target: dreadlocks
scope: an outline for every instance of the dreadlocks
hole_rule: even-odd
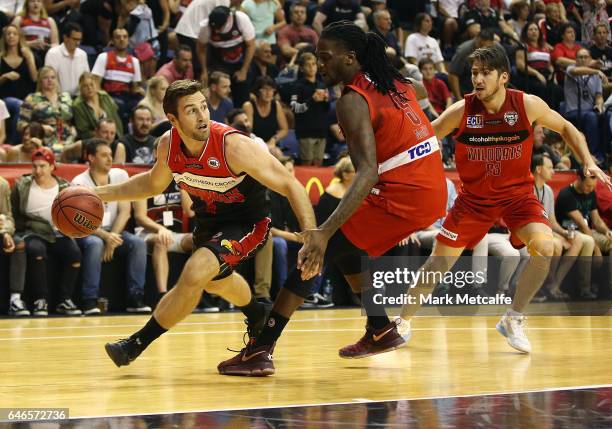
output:
[[[392,64],[386,54],[386,44],[382,38],[376,33],[363,31],[360,27],[349,21],[339,21],[326,26],[321,35],[321,38],[338,41],[349,51],[354,51],[363,71],[372,82],[378,92],[385,94],[391,93],[403,99],[403,95],[399,92],[394,83],[396,79],[403,82],[408,82]]]

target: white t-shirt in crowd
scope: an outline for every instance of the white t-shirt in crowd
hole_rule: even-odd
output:
[[[425,58],[430,57],[434,63],[437,63],[443,61],[443,59],[438,42],[430,36],[425,36],[420,33],[413,33],[407,37],[405,48],[405,57],[409,57],[416,58],[417,62]]]
[[[4,101],[2,100],[0,100],[0,120],[4,120],[9,118],[10,116],[10,114],[8,110]]]
[[[458,9],[461,4],[464,3],[464,0],[439,0],[439,5],[453,18],[458,18]]]
[[[238,29],[241,33],[244,40],[249,41],[255,39],[255,29],[249,17],[244,12],[236,11],[235,14]],[[206,18],[201,24],[198,36],[199,41],[204,44],[208,43],[210,35],[210,27],[208,24],[208,18]],[[225,25],[219,30],[223,33],[229,32],[233,25],[233,19],[231,14]]]
[[[107,58],[108,56],[107,51],[99,54],[94,65],[91,72],[95,75],[99,76],[103,78],[106,72]],[[140,64],[138,59],[133,55],[134,73],[134,82],[141,82],[142,80]],[[118,61],[123,62],[127,61],[127,57],[123,58],[117,56]]]
[[[0,11],[11,14],[14,16],[18,14],[22,10],[24,6],[25,0],[0,0]]]
[[[38,216],[48,221],[50,225],[54,225],[52,221],[51,212],[52,205],[55,198],[59,192],[59,185],[56,181],[54,186],[46,189],[39,186],[34,179],[32,182],[29,193],[26,208],[26,213],[32,215]]]
[[[103,219],[103,229],[110,230],[117,216],[118,210],[118,202],[105,202],[105,219]],[[78,175],[72,180],[72,184],[85,186],[93,189],[96,186],[89,169]],[[109,172],[109,184],[116,184],[124,182],[128,180],[129,176],[125,170],[118,168],[112,168]]]
[[[85,72],[89,72],[89,65],[87,55],[84,50],[77,47],[72,57],[66,48],[64,43],[49,49],[45,57],[45,65],[53,67],[57,72],[62,93],[63,92],[68,92],[73,96],[77,95],[79,87],[78,82],[81,75]]]
[[[230,6],[230,0],[193,0],[187,7],[179,20],[175,29],[176,33],[196,40],[200,31],[200,25],[203,20],[207,19],[213,9],[218,6]]]

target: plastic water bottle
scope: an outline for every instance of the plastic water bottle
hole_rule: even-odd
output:
[[[324,282],[322,290],[323,294],[323,296],[327,299],[331,299],[332,293],[332,286],[331,282],[329,278],[326,278]]]
[[[569,224],[567,228],[568,232],[568,239],[574,239],[575,235],[575,232],[577,228],[577,226],[573,222]]]

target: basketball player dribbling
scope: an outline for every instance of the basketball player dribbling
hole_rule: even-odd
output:
[[[97,187],[96,192],[105,201],[145,199],[163,192],[173,180],[191,196],[196,217],[196,226],[193,236],[195,250],[186,263],[176,285],[161,299],[148,323],[129,338],[106,344],[106,352],[117,366],[128,365],[153,341],[192,312],[198,303],[204,290],[220,296],[239,307],[247,317],[247,330],[252,337],[262,327],[265,320],[265,308],[252,297],[248,284],[233,268],[252,255],[264,244],[269,232],[270,222],[265,195],[266,187],[287,197],[302,229],[315,228],[315,218],[312,206],[304,188],[267,150],[229,126],[209,120],[209,113],[201,82],[180,79],[168,86],[162,106],[173,127],[160,138],[156,162],[151,170],[134,176],[124,183]]]
[[[519,280],[512,305],[497,325],[497,330],[506,337],[509,345],[519,351],[529,354],[531,347],[525,332],[523,311],[546,278],[553,250],[553,234],[544,208],[533,192],[533,177],[530,172],[533,141],[532,123],[537,123],[559,133],[580,159],[587,175],[596,177],[610,186],[610,180],[591,159],[583,134],[538,97],[506,88],[510,73],[509,61],[502,46],[494,46],[477,49],[469,58],[474,91],[444,111],[432,124],[439,140],[456,130],[456,167],[462,182],[462,188],[439,233],[431,256],[421,269],[426,272],[444,273],[452,267],[465,248],[470,248],[479,242],[496,220],[503,219],[511,232],[510,241],[516,247],[526,246],[531,257]],[[412,304],[404,304],[401,317],[408,323],[420,306],[421,298],[430,294],[435,286],[436,275],[420,277],[425,280],[410,290]],[[409,328],[404,336],[409,338]]]
[[[320,227],[302,232],[304,244],[298,256],[301,277],[294,269],[279,293],[264,329],[236,356],[219,364],[218,369],[221,374],[265,376],[276,372],[271,358],[274,346],[292,314],[310,292],[310,286],[306,281],[321,271],[323,254],[327,263],[333,262],[339,267],[353,291],[362,297],[368,316],[365,334],[358,342],[341,349],[338,354],[343,358],[361,358],[399,348],[406,343],[397,330],[397,322],[388,320],[384,307],[373,304],[369,272],[362,265],[362,257],[381,255],[414,231],[426,228],[445,214],[447,189],[438,142],[430,123],[419,106],[418,98],[427,98],[424,87],[413,85],[394,68],[386,56],[384,41],[373,32],[366,33],[353,23],[342,21],[325,27],[317,46],[319,71],[326,85],[344,84],[343,94],[336,106],[338,119],[347,141],[350,156],[356,171],[353,181],[337,208]]]

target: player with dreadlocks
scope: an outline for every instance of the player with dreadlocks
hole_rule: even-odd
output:
[[[294,311],[311,292],[312,278],[322,271],[323,263],[336,263],[356,294],[362,297],[368,316],[365,335],[355,344],[342,348],[339,352],[341,358],[360,358],[396,349],[404,345],[405,341],[399,333],[396,321],[390,321],[382,305],[374,304],[369,272],[361,264],[362,257],[381,255],[413,232],[427,228],[446,213],[446,185],[438,142],[432,127],[419,105],[418,99],[427,97],[424,88],[408,81],[392,66],[385,53],[385,43],[376,33],[366,33],[353,23],[344,21],[332,24],[325,28],[317,45],[318,69],[326,85],[344,84],[343,93],[336,106],[338,120],[346,138],[350,156],[356,171],[353,182],[332,215],[319,228],[306,230],[300,234],[304,244],[298,255],[298,268],[302,271],[293,270],[279,294],[263,330],[236,356],[219,364],[218,369],[221,374],[242,375],[270,375],[275,371],[271,356],[275,343]]]

